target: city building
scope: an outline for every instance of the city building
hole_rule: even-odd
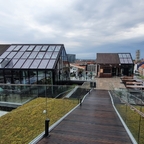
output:
[[[140,59],[140,50],[137,50],[136,53],[136,61],[138,62]]]
[[[5,44],[6,45],[0,45],[0,83],[13,84],[49,84],[53,85],[55,84],[59,84],[60,81],[66,81],[70,79],[69,72],[70,74],[70,67],[67,56],[65,48],[63,44],[13,44],[9,45]]]
[[[129,76],[133,75],[133,69],[134,65],[132,57],[130,53],[97,53],[96,64],[96,69],[97,73],[96,71],[98,77],[104,77],[121,76]]]
[[[75,63],[76,59],[76,55],[74,54],[67,54],[68,59],[69,63]]]
[[[139,65],[138,71],[136,71],[136,73],[142,76],[144,76],[144,65],[143,63],[140,67]]]

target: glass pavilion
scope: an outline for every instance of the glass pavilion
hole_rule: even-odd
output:
[[[97,67],[97,71],[98,77],[104,77],[121,76],[132,76],[133,74],[133,67],[134,65],[132,57],[130,53],[97,53],[97,57],[96,61]]]
[[[13,44],[9,46],[9,47],[0,57],[0,83],[13,84],[49,84],[54,85],[52,84],[57,84],[61,81],[69,80],[69,74],[70,68],[65,49],[63,44]]]

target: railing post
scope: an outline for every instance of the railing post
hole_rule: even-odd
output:
[[[80,101],[80,107],[82,104],[82,98],[80,98],[79,103]]]
[[[45,137],[49,136],[49,121],[51,120],[47,119],[45,121]]]

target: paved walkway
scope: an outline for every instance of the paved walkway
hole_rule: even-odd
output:
[[[79,107],[75,110],[69,115],[56,127],[50,132],[50,137],[46,137],[41,140],[38,144],[130,144],[132,143],[128,136],[128,135],[125,130],[119,119],[112,106],[107,90],[93,90],[86,98],[84,102],[81,107]]]
[[[109,90],[113,88],[125,88],[125,86],[121,81],[120,77],[114,77],[110,78],[97,78],[95,79],[96,83],[96,89],[100,89]]]

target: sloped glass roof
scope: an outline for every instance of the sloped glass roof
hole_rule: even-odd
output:
[[[55,63],[62,47],[64,45],[60,44],[53,44],[49,45],[47,44],[41,45],[35,44],[37,45],[31,44],[26,44],[22,45],[11,45],[0,57],[0,68],[10,68],[27,69],[53,69]]]
[[[133,62],[130,54],[128,53],[120,53],[118,54],[119,58],[121,64],[133,64]]]

